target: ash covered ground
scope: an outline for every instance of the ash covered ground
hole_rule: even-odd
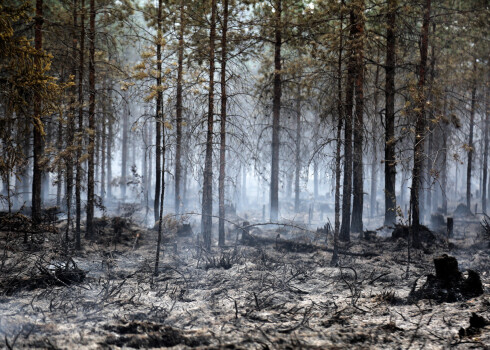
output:
[[[2,265],[0,307],[0,346],[4,348],[97,349],[132,348],[273,349],[324,349],[328,348],[431,349],[452,348],[461,349],[488,348],[490,341],[490,294],[490,258],[488,246],[479,236],[480,222],[476,219],[455,220],[455,237],[448,242],[443,239],[411,251],[409,260],[406,239],[391,239],[391,230],[380,230],[370,241],[354,236],[351,243],[342,247],[338,266],[330,266],[332,244],[320,235],[291,226],[256,226],[251,229],[252,238],[243,243],[238,231],[230,227],[226,248],[213,247],[212,252],[203,251],[195,235],[182,236],[176,233],[178,223],[167,224],[164,231],[164,242],[158,276],[153,275],[157,232],[134,224],[125,226],[120,234],[115,234],[109,225],[102,227],[96,240],[84,243],[83,251],[67,255],[61,244],[63,228],[38,238],[36,246],[26,246],[20,237],[2,231]],[[409,295],[424,285],[428,274],[435,274],[433,259],[445,253],[457,258],[460,270],[473,269],[480,275],[484,291],[483,295],[449,303],[425,298],[412,300]],[[79,282],[73,283],[55,272],[64,270],[83,271]],[[485,322],[478,327],[469,327],[473,313]]]

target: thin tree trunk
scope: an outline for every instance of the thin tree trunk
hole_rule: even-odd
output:
[[[485,90],[485,99],[484,103],[485,107],[485,115],[484,138],[484,143],[483,166],[482,192],[482,212],[486,215],[487,207],[487,186],[488,170],[489,136],[488,138],[489,130],[490,117],[489,108],[490,104],[489,99],[489,92],[490,88],[489,83],[490,83],[488,78],[489,76],[487,73],[487,84]]]
[[[377,140],[378,142],[377,124],[374,122],[372,124],[372,152],[371,175],[370,202],[370,217],[374,219],[376,207],[377,185],[377,164],[378,160],[377,155]],[[377,117],[379,112],[379,96],[378,89],[380,68],[378,64],[375,71],[374,94],[374,119],[375,121]],[[379,61],[380,56],[378,48],[378,52],[377,56]]]
[[[279,135],[280,129],[281,95],[282,95],[281,68],[281,57],[282,35],[282,23],[281,19],[282,13],[282,0],[275,0],[275,20],[274,29],[275,33],[274,50],[274,72],[273,95],[273,114],[272,137],[272,150],[271,171],[270,194],[270,221],[274,222],[278,220],[279,206],[279,200],[278,196],[279,188],[279,159],[280,137]]]
[[[80,35],[79,71],[78,90],[78,104],[79,108],[78,115],[78,128],[77,132],[78,134],[77,138],[78,142],[77,148],[76,185],[76,239],[76,249],[81,250],[81,198],[82,176],[82,168],[81,157],[83,145],[83,86],[84,64],[84,53],[85,31],[85,5],[84,0],[81,0],[80,24],[81,28]]]
[[[355,68],[356,62],[354,50],[354,42],[357,35],[356,16],[352,8],[350,11],[350,25],[351,27],[349,36],[350,48],[346,87],[345,118],[344,141],[344,169],[343,190],[342,213],[342,221],[340,235],[339,239],[345,242],[350,241],[351,206],[352,184],[352,141],[353,119],[353,105],[354,89],[356,66]]]
[[[475,106],[476,102],[476,75],[476,58],[473,63],[473,78],[472,76],[473,84],[471,95],[470,124],[469,139],[468,143],[469,147],[468,152],[467,171],[466,182],[466,204],[469,210],[471,209],[471,184],[473,159],[474,147],[473,139],[474,129]]]
[[[161,182],[162,180],[161,187],[161,195],[159,203],[160,205],[159,209],[158,228],[157,248],[156,255],[154,274],[156,276],[158,276],[159,270],[158,272],[159,265],[161,246],[162,237],[163,221],[163,205],[164,201],[165,183],[164,168],[165,170],[165,137],[164,128],[162,128],[162,136],[163,140],[162,141],[163,145],[162,152],[163,157],[162,162],[162,167]],[[159,0],[159,4],[161,8],[162,0]]]
[[[121,198],[124,202],[126,198],[127,184],[127,173],[128,143],[128,128],[129,120],[128,122],[129,116],[129,107],[128,105],[129,101],[123,101],[124,106],[123,111],[122,139],[122,152],[121,157],[122,161],[121,170],[121,178],[120,182],[121,188]]]
[[[228,7],[229,5],[228,0],[223,0],[223,18],[221,48],[221,109],[220,132],[220,153],[219,176],[219,246],[225,246],[225,179],[226,153],[226,134],[227,102],[226,79],[227,47],[228,14]]]
[[[69,237],[69,230],[71,226],[72,214],[73,179],[73,174],[74,166],[71,151],[66,160],[66,185],[65,190],[67,214],[67,224],[65,234],[65,239],[68,243]],[[74,128],[76,108],[75,109],[77,86],[73,84],[70,101],[70,109],[68,114],[67,129],[67,147],[71,149],[74,145]],[[77,50],[77,45],[78,41],[77,36],[77,10],[78,2],[77,0],[73,0],[73,8],[72,17],[73,15],[72,40],[72,71],[73,79],[76,80],[77,70],[77,57],[78,59]]]
[[[434,182],[432,178],[432,167],[434,144],[437,140],[434,140],[434,130],[433,123],[429,123],[429,127],[428,150],[428,155],[426,164],[427,172],[426,174],[428,182],[427,185],[426,208],[426,212],[427,210],[429,215],[432,208],[432,188]],[[431,45],[430,74],[428,83],[429,87],[428,95],[431,103],[429,110],[430,115],[430,119],[434,119],[434,106],[433,87],[435,76],[435,65],[436,61],[435,54],[435,45],[434,41]],[[436,25],[435,21],[432,24],[432,34],[435,38]]]
[[[59,162],[57,166],[57,180],[56,203],[57,208],[61,208],[62,193],[63,181],[63,169],[62,162]],[[61,116],[59,116],[58,124],[57,137],[57,150],[60,154],[63,148],[63,120]]]
[[[162,106],[162,93],[157,93],[156,110],[156,162],[155,166],[156,176],[154,204],[154,215],[155,221],[158,221],[160,217],[159,213],[160,207],[159,199],[160,201],[162,166],[161,162],[162,154],[162,125],[161,121],[162,115],[161,116]],[[158,0],[157,30],[157,41],[156,45],[157,51],[157,87],[161,87],[162,59],[161,61],[162,54],[161,50],[162,50],[161,40],[162,36],[162,0]]]
[[[442,129],[442,166],[441,173],[442,171],[441,179],[442,207],[442,214],[447,215],[448,198],[447,197],[447,156],[448,150],[447,140],[449,136],[448,133],[448,128],[446,124],[443,124]],[[447,110],[447,94],[445,90],[444,92],[443,116],[446,116]],[[456,183],[457,185],[457,178]]]
[[[107,194],[107,198],[112,201],[112,151],[113,133],[113,129],[111,117],[112,116],[108,115],[108,121],[107,119],[108,125],[107,148],[107,176],[106,180]]]
[[[181,200],[180,192],[181,188],[181,174],[182,170],[181,161],[182,135],[182,113],[183,109],[182,102],[182,91],[183,69],[184,41],[184,2],[181,0],[180,7],[180,24],[178,50],[178,63],[177,86],[176,109],[176,142],[175,165],[175,187],[174,191],[175,203],[175,213],[180,214]]]
[[[334,249],[331,261],[331,265],[336,265],[338,261],[338,245],[340,229],[340,198],[341,164],[341,148],[342,142],[341,137],[343,121],[344,117],[343,112],[342,85],[342,63],[343,41],[343,16],[344,0],[341,3],[340,15],[339,38],[339,47],[337,69],[337,86],[338,92],[337,103],[338,119],[337,123],[336,144],[335,171],[335,195],[334,242]]]
[[[412,243],[415,247],[420,245],[419,234],[420,217],[419,206],[419,193],[421,182],[421,173],[424,157],[425,121],[425,109],[426,99],[424,90],[425,86],[426,70],[428,50],[428,42],[430,18],[430,14],[431,0],[426,0],[424,7],[424,14],[423,23],[421,31],[421,41],[419,73],[417,102],[418,108],[416,115],[416,121],[414,145],[414,160],[412,174],[412,182],[410,194],[412,226]]]
[[[300,157],[301,145],[301,106],[300,95],[301,91],[298,83],[297,95],[296,102],[296,129],[295,152],[295,190],[294,188],[295,196],[295,204],[294,209],[297,214],[300,210],[300,183],[301,161]]]
[[[397,0],[388,0],[387,30],[386,49],[385,74],[385,122],[386,126],[385,135],[385,204],[385,215],[384,224],[388,226],[394,225],[396,221],[396,197],[395,193],[396,173],[396,168],[395,149],[396,145],[395,130],[395,79],[396,45],[396,38],[395,33]]]
[[[86,238],[92,238],[93,234],[94,204],[95,187],[94,168],[95,136],[95,54],[95,0],[90,0],[90,20],[89,43],[89,110],[88,123],[89,133],[88,156],[89,154],[88,163],[87,199],[87,211],[86,234]]]
[[[313,168],[314,186],[314,200],[316,201],[318,198],[319,187],[318,161],[316,160],[314,160],[313,164]]]
[[[43,125],[41,112],[42,110],[42,97],[40,93],[36,92],[34,99],[34,118],[36,119],[36,123],[33,129],[34,140],[33,147],[33,171],[32,194],[32,218],[35,223],[39,223],[41,220],[41,199],[42,173],[43,141],[42,132],[43,134]],[[35,48],[39,53],[42,49],[42,27],[44,19],[43,16],[43,0],[36,0],[35,33]],[[35,55],[35,65],[39,71],[40,69],[40,55]]]
[[[364,106],[364,95],[363,91],[364,79],[364,21],[363,17],[364,9],[364,0],[361,0],[359,4],[356,3],[356,44],[356,71],[355,94],[355,103],[354,142],[353,165],[353,200],[351,230],[354,232],[363,233],[363,221],[362,223],[364,190],[363,183],[363,140],[364,124],[363,120]]]
[[[205,157],[205,162],[203,178],[203,190],[201,228],[203,237],[204,249],[211,250],[212,226],[212,214],[213,200],[212,196],[213,168],[212,160],[213,140],[214,106],[214,83],[215,61],[216,18],[217,7],[216,0],[211,0],[211,18],[209,52],[209,88],[208,105],[207,128],[206,146]]]
[[[102,203],[104,202],[106,189],[105,179],[106,171],[106,145],[107,139],[106,135],[107,113],[106,103],[107,102],[103,101],[102,106],[102,110],[101,131],[102,135],[101,140],[101,162],[100,167],[101,171],[100,178],[100,182],[101,186],[100,191],[100,195]]]

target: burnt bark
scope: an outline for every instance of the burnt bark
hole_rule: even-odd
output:
[[[341,138],[343,122],[343,111],[342,88],[342,63],[343,41],[343,11],[344,1],[342,0],[341,4],[340,13],[339,42],[337,68],[337,109],[338,115],[336,137],[335,171],[335,195],[334,242],[334,249],[331,262],[332,266],[338,263],[338,249],[340,225],[340,198],[341,164],[341,148],[342,142]]]
[[[489,140],[489,125],[490,121],[489,104],[490,106],[489,97],[489,92],[490,88],[488,80],[488,73],[487,76],[487,84],[485,90],[485,99],[484,104],[485,108],[484,131],[484,142],[483,165],[482,193],[482,212],[486,214],[487,208],[487,189],[488,167]]]
[[[77,148],[76,184],[75,194],[76,198],[76,241],[75,245],[77,250],[81,249],[81,198],[82,176],[82,168],[81,157],[83,145],[83,104],[84,100],[83,95],[84,59],[85,39],[85,1],[81,0],[80,21],[80,36],[78,84],[78,127],[77,131],[78,135],[77,140],[78,141]]]
[[[32,194],[32,218],[35,223],[39,223],[41,219],[41,200],[42,193],[41,189],[42,183],[42,175],[43,171],[42,167],[43,147],[43,124],[41,112],[42,110],[42,95],[37,91],[34,96],[34,118],[36,122],[33,129],[33,171]],[[43,0],[36,0],[35,30],[35,48],[37,52],[34,63],[38,70],[40,70],[40,56],[42,48],[42,27],[44,19],[43,16]]]
[[[473,63],[473,71],[471,97],[470,115],[468,147],[467,171],[466,178],[466,204],[469,210],[471,207],[471,185],[472,171],[473,161],[474,145],[473,141],[474,135],[474,119],[475,115],[476,95],[477,84],[475,74],[476,76],[476,70],[477,64],[475,59]]]
[[[278,196],[279,188],[279,167],[280,129],[281,95],[282,95],[281,66],[282,29],[282,23],[281,19],[282,13],[282,0],[275,0],[274,6],[275,10],[274,27],[274,69],[273,92],[273,108],[272,139],[271,179],[270,186],[270,221],[274,222],[278,220],[279,210],[279,200]]]
[[[351,231],[361,233],[363,229],[362,214],[363,216],[363,198],[364,194],[363,181],[363,141],[364,123],[363,119],[364,107],[364,91],[363,87],[364,83],[364,23],[363,14],[365,5],[363,0],[358,3],[355,8],[356,14],[356,40],[355,44],[356,56],[355,104],[354,137],[353,170],[353,201]]]
[[[94,203],[95,190],[94,165],[95,141],[95,93],[96,95],[95,86],[95,19],[96,15],[95,8],[95,0],[90,0],[90,20],[89,43],[89,103],[88,126],[89,130],[88,159],[87,200],[87,209],[86,236],[91,239],[93,235]]]
[[[213,138],[214,108],[214,83],[215,61],[216,18],[217,7],[216,0],[212,0],[211,5],[211,23],[209,41],[209,86],[208,105],[207,128],[205,163],[203,181],[203,193],[201,227],[205,249],[209,250],[211,248],[212,224],[212,187],[213,177],[212,160]]]
[[[219,246],[225,246],[225,178],[226,154],[226,134],[227,102],[226,79],[227,47],[228,11],[229,4],[228,0],[224,0],[223,3],[222,34],[221,43],[221,106],[220,133],[220,153],[219,176],[219,236]]]
[[[386,50],[385,73],[385,123],[386,127],[385,134],[385,159],[384,163],[385,167],[385,214],[384,225],[394,225],[396,221],[396,198],[395,194],[396,172],[396,168],[395,149],[396,145],[395,132],[395,72],[396,50],[396,38],[395,33],[397,0],[388,0],[387,28]]]
[[[300,155],[301,153],[301,98],[300,93],[301,95],[299,84],[298,87],[296,103],[296,129],[295,152],[295,186],[294,190],[295,196],[295,211],[297,214],[300,210],[300,183],[301,161]]]
[[[412,182],[410,194],[412,233],[412,243],[415,247],[420,245],[419,234],[420,219],[419,204],[419,191],[421,187],[421,172],[423,164],[424,156],[425,122],[425,109],[426,99],[424,90],[425,86],[427,58],[428,54],[428,43],[431,5],[431,0],[426,0],[424,6],[424,14],[423,23],[421,31],[420,62],[419,66],[417,92],[417,103],[416,120],[414,144],[414,148],[412,176]]]
[[[353,8],[350,13],[349,53],[347,79],[345,89],[345,112],[344,117],[345,121],[344,136],[344,167],[343,190],[342,213],[342,221],[339,239],[345,242],[350,241],[351,206],[352,184],[352,142],[353,120],[353,108],[354,88],[356,68],[356,62],[354,48],[354,42],[357,34],[356,15]]]
[[[182,139],[182,117],[183,107],[182,103],[183,97],[183,89],[182,85],[183,75],[184,37],[184,30],[185,26],[184,19],[184,2],[181,0],[180,5],[180,25],[178,47],[178,63],[176,95],[176,140],[175,163],[175,180],[174,184],[175,186],[174,190],[175,204],[175,213],[179,215],[181,208],[181,196],[180,192],[181,188],[181,178],[182,168],[181,161]]]
[[[155,186],[154,209],[154,216],[155,222],[159,220],[160,216],[160,201],[162,174],[162,119],[162,94],[159,90],[157,94],[155,120],[156,118],[155,139],[156,158],[155,163],[155,180],[156,178]],[[156,81],[157,87],[160,87],[162,82],[162,47],[161,43],[162,33],[162,7],[163,5],[162,0],[158,0],[157,25],[157,35],[156,39],[157,61],[157,76]]]

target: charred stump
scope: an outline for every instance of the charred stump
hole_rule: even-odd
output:
[[[465,278],[459,270],[457,258],[444,254],[435,258],[434,263],[436,272],[435,276],[431,274],[427,275],[427,280],[423,286],[417,290],[413,289],[409,296],[409,301],[412,302],[422,299],[431,299],[440,302],[455,302],[469,299],[483,294],[483,286],[479,274],[475,271],[467,269],[468,277]]]

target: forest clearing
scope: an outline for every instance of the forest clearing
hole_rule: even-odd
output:
[[[490,349],[490,180],[489,171],[490,89],[490,5],[485,0],[5,0],[0,2],[0,348],[67,349],[193,348],[207,349]]]

